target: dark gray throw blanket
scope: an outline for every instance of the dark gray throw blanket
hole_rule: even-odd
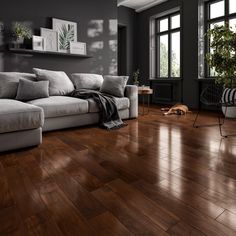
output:
[[[117,129],[126,126],[126,125],[121,119],[119,115],[117,107],[114,101],[114,97],[111,96],[106,94],[102,94],[101,92],[93,90],[81,89],[77,89],[79,90],[75,90],[69,94],[69,96],[78,98],[83,99],[87,99],[92,98],[97,104],[100,110],[100,122],[102,127],[110,130],[111,129]]]

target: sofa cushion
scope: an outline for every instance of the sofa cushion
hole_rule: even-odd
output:
[[[115,102],[117,106],[118,110],[122,110],[127,109],[130,107],[130,102],[128,98],[126,97],[122,97],[124,98],[115,98]],[[87,101],[89,102],[89,112],[91,113],[95,113],[99,112],[99,108],[96,102],[92,99],[88,99]]]
[[[33,70],[36,75],[38,81],[49,81],[49,95],[52,96],[57,96],[66,95],[70,93],[74,90],[74,86],[72,82],[66,74],[65,72],[61,71],[53,71],[40,69],[34,68]]]
[[[103,83],[100,90],[103,93],[109,94],[116,97],[124,97],[124,95],[125,87],[129,78],[128,76],[105,76],[104,79]]]
[[[42,127],[44,123],[44,117],[43,110],[39,107],[38,107],[18,101],[10,99],[0,99],[0,133],[5,133],[18,131],[34,129]]]
[[[28,102],[30,104],[32,104],[40,107],[43,108],[44,112],[45,118],[49,118],[67,116],[88,113],[88,101],[76,98],[69,97],[63,96],[52,96],[48,98],[39,99]]]
[[[20,79],[24,79],[32,81],[34,81],[36,80],[36,76],[33,74],[26,73],[12,72],[0,72],[0,98],[10,98],[14,99],[16,97],[18,85]]]
[[[47,81],[32,81],[24,80],[20,79],[17,92],[16,100],[25,101],[33,100],[34,99],[45,98],[49,97],[49,82]]]
[[[102,75],[94,74],[76,73],[71,75],[71,79],[74,84],[77,90],[78,89],[84,89],[99,90],[101,88],[103,81],[103,77]]]

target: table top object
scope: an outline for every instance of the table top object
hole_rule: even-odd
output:
[[[140,86],[142,87],[138,87],[138,94],[153,94],[153,89],[152,89],[148,86]]]

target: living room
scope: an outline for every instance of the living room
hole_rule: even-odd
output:
[[[235,160],[236,76],[236,0],[87,0],[51,1],[3,0],[0,12],[0,235],[105,235],[185,235],[236,235],[236,183]]]

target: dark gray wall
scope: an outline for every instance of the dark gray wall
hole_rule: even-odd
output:
[[[4,36],[11,26],[12,22],[17,21],[27,21],[32,27],[34,33],[39,34],[40,27],[51,28],[51,18],[53,17],[66,20],[73,21],[78,23],[78,41],[85,42],[87,43],[88,53],[94,57],[90,59],[83,59],[63,57],[53,56],[38,56],[40,55],[30,56],[15,55],[7,53],[0,53],[0,71],[18,71],[31,72],[33,67],[37,67],[56,70],[63,70],[68,73],[77,72],[91,72],[105,74],[116,74],[117,70],[117,34],[116,30],[117,22],[117,0],[101,0],[97,1],[91,0],[44,0],[38,1],[20,0],[2,0],[0,10],[0,22],[4,22]],[[0,43],[2,46],[2,37],[0,34]],[[5,44],[8,41],[5,36]]]
[[[178,99],[180,102],[182,97],[183,102],[191,107],[197,107],[199,98],[198,93],[198,84],[196,80],[198,76],[198,0],[169,0],[168,2],[158,5],[152,8],[138,14],[137,21],[137,34],[136,39],[138,42],[136,49],[138,53],[137,57],[138,59],[137,66],[141,71],[141,77],[143,80],[143,84],[148,84],[149,74],[149,25],[150,17],[157,14],[179,6],[181,7],[182,19],[182,45],[183,67],[183,81],[178,83],[164,82],[154,82],[158,94],[158,84],[162,85],[164,83],[168,86],[172,84],[173,87],[173,97],[175,94],[179,94],[179,96],[175,97],[173,101]],[[160,89],[164,89],[164,86],[160,86]]]
[[[131,76],[136,68],[135,53],[134,48],[135,50],[135,37],[136,23],[135,25],[136,19],[136,15],[135,10],[125,7],[122,6],[118,7],[118,24],[126,27],[127,31],[127,74]]]

